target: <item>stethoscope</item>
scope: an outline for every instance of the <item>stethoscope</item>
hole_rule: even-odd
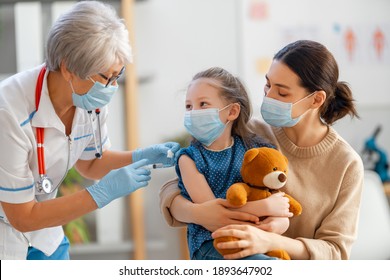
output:
[[[95,152],[95,157],[99,159],[101,158],[103,154],[102,145],[101,129],[100,122],[100,109],[95,109],[95,113],[97,118],[98,125],[97,126],[98,130],[98,134],[100,146],[98,146],[98,144],[96,140],[95,131],[93,128],[93,125],[92,112],[90,109],[88,112],[89,116],[91,125],[92,127],[92,132],[94,140],[96,153]]]
[[[53,183],[51,179],[47,176],[45,167],[44,146],[44,128],[38,126],[36,129],[37,146],[38,168],[39,174],[39,178],[36,184],[36,188],[38,192],[48,194],[53,192],[57,187],[53,188]],[[99,159],[103,156],[102,143],[100,122],[100,109],[95,109],[95,113],[97,118],[98,124],[98,131],[100,147],[97,143],[94,128],[93,129],[92,110],[88,111],[92,128],[92,132],[94,140],[96,153],[95,152],[95,157]],[[41,95],[42,88],[44,77],[46,71],[46,67],[43,67],[40,72],[38,76],[35,94],[36,100],[35,98],[36,111],[38,111]]]

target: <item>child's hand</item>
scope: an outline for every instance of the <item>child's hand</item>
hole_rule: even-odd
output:
[[[288,198],[284,196],[286,194],[283,192],[278,192],[274,194],[273,194],[264,200],[265,204],[264,206],[265,208],[266,214],[261,216],[269,216],[288,217],[292,217],[293,213],[289,212],[289,207],[290,207]]]
[[[264,199],[252,201],[247,202],[247,204],[241,207],[239,211],[250,213],[259,217],[271,216],[284,217],[291,217],[294,215],[289,212],[289,199],[283,195],[286,195],[282,192],[278,192]]]

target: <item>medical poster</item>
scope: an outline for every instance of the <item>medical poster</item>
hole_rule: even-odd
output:
[[[255,114],[259,115],[259,108],[262,100],[265,75],[275,53],[288,43],[301,39],[315,40],[325,45],[334,55],[339,64],[340,72],[340,78],[350,83],[356,98],[360,104],[386,104],[390,105],[390,94],[385,94],[383,90],[387,87],[386,82],[390,76],[390,19],[387,14],[390,9],[390,1],[374,0],[363,0],[357,1],[351,0],[339,1],[335,0],[321,1],[301,0],[297,1],[281,0],[243,0],[241,6],[241,33],[242,42],[241,51],[241,71],[245,82],[250,92]]]
[[[370,65],[390,65],[390,23],[353,24],[355,25],[341,24],[334,24],[334,30],[335,40],[334,53],[343,64],[354,64],[361,65],[365,64]]]

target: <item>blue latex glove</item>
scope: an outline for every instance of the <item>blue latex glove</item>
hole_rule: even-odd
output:
[[[150,175],[150,171],[141,167],[145,166],[149,162],[145,159],[118,169],[112,170],[97,183],[93,185],[86,188],[88,192],[89,192],[99,208],[103,207],[112,201],[120,197],[125,196],[133,192],[142,187],[147,186],[149,180],[151,179]]]
[[[164,165],[164,167],[169,167],[174,165],[175,161],[175,156],[176,152],[180,149],[180,145],[175,142],[165,142],[167,143],[153,145],[146,148],[139,148],[132,152],[132,156],[133,162],[141,161],[139,160],[143,159],[147,159],[149,164],[158,164],[160,163]],[[168,157],[168,153],[169,149],[172,153],[173,157]]]

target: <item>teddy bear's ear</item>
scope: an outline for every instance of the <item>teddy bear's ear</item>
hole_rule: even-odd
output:
[[[259,152],[258,148],[254,148],[250,149],[245,153],[244,158],[244,162],[247,163],[252,161],[259,153]]]

